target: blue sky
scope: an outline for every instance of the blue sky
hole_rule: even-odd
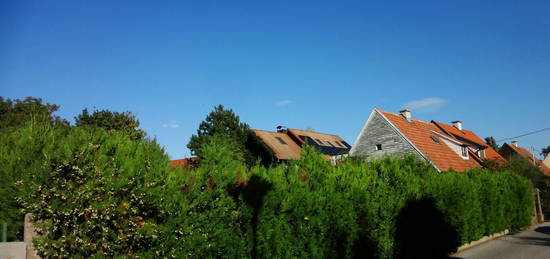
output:
[[[473,130],[481,137],[492,136],[499,139],[550,127],[550,1],[382,1],[375,3],[368,1],[172,1],[8,1],[0,1],[0,95],[9,98],[40,97],[48,102],[62,105],[58,115],[72,120],[84,108],[134,112],[149,135],[156,138],[173,159],[189,156],[186,144],[206,115],[219,103],[231,108],[254,129],[274,130],[278,124],[293,128],[313,127],[316,131],[337,134],[352,144],[374,106],[393,112],[405,107],[412,108],[414,118],[447,122],[461,119],[465,128]],[[518,139],[521,146],[538,149],[550,145],[550,130]]]

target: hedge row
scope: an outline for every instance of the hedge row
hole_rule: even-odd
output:
[[[248,169],[222,138],[214,138],[203,150],[204,157],[199,168],[187,171],[168,168],[168,158],[158,144],[149,140],[135,140],[110,132],[77,129],[62,130],[46,126],[35,125],[16,132],[0,134],[1,174],[14,184],[2,184],[0,197],[10,197],[0,201],[4,218],[22,219],[22,212],[32,212],[43,234],[36,242],[39,254],[49,257],[138,256],[205,258],[219,257],[240,258],[340,258],[363,257],[380,258],[435,257],[452,251],[462,244],[505,229],[517,230],[528,225],[533,211],[532,186],[525,178],[510,172],[494,172],[478,169],[460,173],[452,172],[439,173],[432,167],[411,156],[403,158],[388,157],[368,163],[350,158],[334,168],[312,149],[305,147],[300,160],[269,168],[259,165]]]

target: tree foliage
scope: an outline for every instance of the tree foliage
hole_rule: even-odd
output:
[[[496,142],[496,140],[491,136],[487,137],[486,136],[485,141],[486,143],[495,150],[498,151],[500,147],[499,146]]]
[[[66,120],[52,114],[59,109],[59,105],[47,103],[43,104],[41,98],[28,97],[22,100],[18,99],[13,100],[4,98],[0,96],[0,129],[18,127],[22,126],[29,121],[40,122],[46,122],[55,125],[63,125],[67,126],[69,124]]]
[[[543,158],[543,159],[547,157],[550,152],[550,145],[544,148],[543,147],[540,154]]]
[[[140,124],[133,113],[128,111],[120,113],[107,110],[94,110],[92,114],[89,113],[87,109],[84,109],[81,114],[75,117],[75,122],[77,127],[86,127],[95,128],[97,127],[102,128],[108,131],[119,131],[125,133],[133,139],[140,139],[144,138],[146,134],[144,130],[138,129]]]
[[[518,155],[514,155],[507,163],[496,167],[495,171],[501,171],[505,170],[508,171],[513,172],[524,177],[530,181],[533,185],[535,187],[539,189],[542,202],[542,210],[546,218],[550,218],[550,176],[545,175],[538,166],[535,166],[532,162],[525,158]]]
[[[168,158],[160,146],[151,140],[133,140],[121,132],[108,132],[97,127],[93,130],[75,127],[67,131],[49,125],[39,124],[25,127],[0,137],[1,147],[0,171],[3,177],[8,177],[9,181],[0,184],[2,213],[6,203],[17,210],[12,210],[14,222],[23,222],[22,212],[32,213],[38,230],[42,235],[34,241],[39,255],[43,257],[112,257],[116,255],[130,256],[148,251],[155,246],[162,229],[162,223],[166,215],[160,203],[164,180],[168,175]],[[9,148],[5,148],[5,144],[9,144]]]
[[[202,148],[209,143],[214,136],[225,138],[234,145],[234,152],[239,152],[247,165],[252,166],[260,159],[266,164],[270,164],[272,161],[273,154],[269,148],[263,144],[251,130],[248,124],[241,122],[239,116],[234,113],[232,109],[225,109],[223,105],[217,105],[199,125],[196,135],[192,135],[187,147],[191,150],[192,154],[201,158],[204,156]]]
[[[352,159],[346,160],[334,167],[313,148],[305,145],[299,160],[268,168],[258,165],[248,168],[243,162],[241,154],[234,151],[234,144],[228,137],[212,136],[201,149],[202,161],[199,167],[183,172],[181,168],[168,169],[168,158],[157,144],[148,140],[131,140],[126,134],[96,129],[73,128],[68,134],[50,126],[34,126],[0,135],[0,172],[16,181],[2,195],[19,197],[15,202],[27,212],[32,212],[43,235],[35,243],[40,255],[47,257],[124,257],[130,256],[192,258],[230,257],[247,258],[352,258],[356,257],[379,258],[404,258],[409,254],[420,254],[436,257],[453,251],[459,245],[505,229],[517,230],[530,223],[533,206],[531,183],[517,174],[505,171],[491,172],[485,169],[473,169],[468,172],[438,172],[431,166],[412,156],[403,158],[387,157],[366,163]],[[408,235],[412,225],[423,231],[420,240],[417,235]]]

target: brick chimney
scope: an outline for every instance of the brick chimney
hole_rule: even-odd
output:
[[[412,114],[411,116],[411,111],[407,109],[402,109],[404,110],[400,110],[399,113],[409,122],[413,121],[411,119]]]
[[[462,121],[456,120],[458,121],[452,121],[452,125],[459,130],[462,130]]]

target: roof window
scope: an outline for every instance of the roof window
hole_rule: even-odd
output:
[[[343,147],[342,144],[341,145],[338,141],[334,141],[339,147]]]
[[[287,145],[287,143],[280,137],[274,137],[281,143],[279,144]]]
[[[430,138],[436,143],[441,144],[441,141],[440,143],[439,138],[438,140],[435,136],[431,135]]]
[[[316,138],[315,140],[321,145],[325,145],[324,144],[321,140]]]

